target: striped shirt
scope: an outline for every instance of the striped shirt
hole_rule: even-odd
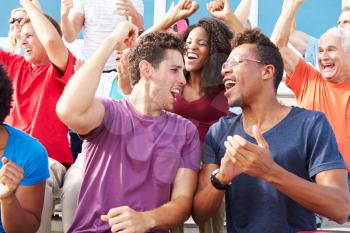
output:
[[[84,16],[83,34],[84,42],[82,50],[83,57],[85,60],[90,57],[97,49],[102,42],[115,28],[118,23],[126,19],[127,18],[118,14],[115,9],[115,0],[74,0],[73,12],[83,14]],[[133,4],[138,13],[143,16],[144,12],[144,5],[142,0],[130,0]],[[113,54],[107,62],[105,66],[104,70],[108,70],[115,69],[114,56]]]

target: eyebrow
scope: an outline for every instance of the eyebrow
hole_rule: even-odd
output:
[[[183,69],[184,67],[185,66],[179,65],[171,65],[171,68]]]
[[[332,45],[325,47],[328,49],[337,49],[339,47]]]

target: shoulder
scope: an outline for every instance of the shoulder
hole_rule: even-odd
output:
[[[242,115],[240,114],[237,115],[233,113],[229,113],[231,114],[228,116],[221,117],[218,121],[211,126],[210,129],[214,131],[221,131],[228,128],[233,126],[236,123],[240,121]]]
[[[304,121],[309,121],[309,123],[313,123],[314,122],[317,120],[326,120],[325,114],[319,111],[310,110],[298,107],[292,107],[292,110],[291,117],[297,117]]]
[[[29,135],[13,127],[7,125],[5,126],[9,133],[9,137],[11,137],[11,141],[15,142],[15,145],[11,145],[16,147],[17,149],[22,148],[28,152],[40,152],[40,154],[47,154],[46,150],[42,144],[36,139]]]
[[[175,127],[182,127],[188,131],[197,131],[197,129],[195,125],[189,120],[177,114],[172,112],[164,111],[167,117],[169,122],[172,122]]]

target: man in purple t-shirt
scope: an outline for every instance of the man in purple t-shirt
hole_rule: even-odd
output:
[[[194,125],[187,120],[175,114],[165,111],[172,109],[175,98],[181,92],[185,82],[183,73],[184,65],[182,55],[183,45],[180,40],[171,35],[163,33],[151,33],[142,37],[130,56],[130,76],[134,89],[127,100],[115,101],[108,99],[95,99],[95,93],[104,64],[115,49],[121,49],[122,44],[131,44],[136,34],[135,27],[126,21],[119,24],[115,30],[101,45],[94,55],[78,71],[67,86],[57,106],[57,113],[62,121],[85,138],[82,152],[86,154],[85,172],[77,208],[72,225],[68,232],[117,232],[123,230],[127,232],[165,232],[172,227],[183,222],[190,216],[193,196],[195,191],[200,158],[198,133]]]

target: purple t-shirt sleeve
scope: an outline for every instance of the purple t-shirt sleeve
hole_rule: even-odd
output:
[[[102,122],[101,125],[86,135],[81,135],[81,137],[88,140],[92,138],[94,138],[98,136],[106,129],[110,129],[113,127],[109,127],[114,124],[119,124],[120,120],[119,118],[121,114],[119,109],[116,103],[113,102],[116,102],[112,100],[107,98],[97,98],[100,103],[104,106],[105,110],[104,117]],[[121,127],[116,127],[119,128]]]
[[[180,168],[188,168],[197,171],[199,171],[200,165],[200,144],[198,131],[192,123],[189,123],[188,131],[186,135],[186,142],[183,149],[182,150],[181,155],[181,159]]]

